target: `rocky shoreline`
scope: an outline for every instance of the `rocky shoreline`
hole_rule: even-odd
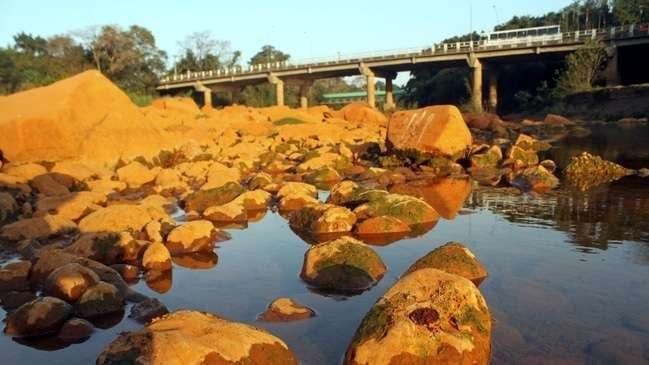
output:
[[[389,269],[371,246],[425,233],[441,218],[454,218],[471,189],[471,179],[485,185],[514,187],[536,195],[558,187],[560,173],[552,160],[541,160],[539,153],[551,147],[548,130],[558,134],[579,131],[572,121],[551,114],[542,122],[507,123],[491,115],[463,115],[454,106],[437,106],[393,113],[389,117],[363,104],[351,104],[336,112],[320,106],[308,109],[227,107],[221,110],[200,109],[188,98],[162,98],[146,109],[133,106],[125,95],[100,74],[90,71],[58,83],[0,99],[0,148],[3,152],[0,170],[0,244],[17,259],[0,267],[0,301],[7,313],[5,333],[20,338],[52,335],[67,343],[79,343],[93,335],[92,319],[124,311],[127,302],[133,303],[130,316],[146,325],[141,330],[121,335],[96,359],[98,364],[131,363],[298,364],[297,357],[280,338],[247,324],[229,321],[214,314],[185,310],[169,312],[162,302],[132,290],[128,283],[142,277],[152,289],[163,294],[168,288],[164,280],[184,258],[199,254],[209,264],[217,242],[228,240],[228,225],[244,225],[259,219],[269,210],[280,212],[291,229],[312,245],[305,252],[300,278],[315,290],[354,294],[373,287]],[[476,257],[460,243],[448,243],[417,260],[368,312],[345,355],[345,364],[440,363],[487,363],[490,355],[491,315],[478,286],[488,275]],[[580,155],[564,170],[565,182],[581,190],[631,174],[642,174],[589,155]],[[309,320],[318,310],[302,306],[290,298],[277,298],[259,318],[272,321]],[[320,189],[331,190],[326,202],[318,200]],[[182,221],[174,215],[179,207],[185,212]]]

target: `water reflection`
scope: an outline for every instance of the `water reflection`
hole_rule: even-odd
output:
[[[147,286],[152,290],[158,293],[163,294],[167,292],[171,289],[172,285],[172,270],[169,270],[162,272],[154,270],[146,271],[145,277],[145,281]]]
[[[404,184],[396,185],[390,188],[390,192],[401,194],[415,196],[423,199],[434,208],[441,217],[445,219],[454,219],[470,193],[472,189],[472,181],[468,178],[445,178],[433,180],[417,180]]]
[[[616,182],[600,186],[585,192],[570,191],[566,189],[557,190],[546,194],[534,196],[522,194],[512,189],[477,188],[470,196],[467,205],[474,208],[483,207],[499,214],[511,222],[524,225],[540,225],[550,227],[568,234],[572,243],[578,246],[581,251],[606,250],[610,244],[616,244],[625,241],[638,241],[649,242],[649,190],[644,180],[634,177],[628,177]]]
[[[172,256],[172,260],[174,264],[183,267],[191,269],[210,269],[216,266],[218,262],[218,257],[216,253],[209,251],[211,252],[199,252],[184,254],[182,255]]]

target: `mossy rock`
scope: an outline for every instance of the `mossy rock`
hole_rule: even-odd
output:
[[[320,168],[311,172],[304,176],[304,180],[309,183],[313,184],[334,182],[342,180],[341,177],[337,170],[331,167],[327,166]]]
[[[433,268],[464,277],[479,285],[488,275],[487,271],[470,250],[460,243],[454,242],[449,242],[444,245],[437,248],[419,259],[406,270],[405,275],[424,268]]]
[[[239,183],[229,182],[218,188],[197,191],[189,195],[185,200],[185,205],[184,207],[186,211],[196,211],[200,213],[209,207],[223,205],[233,200],[246,191]]]
[[[427,203],[423,200],[408,195],[392,194],[378,194],[369,201],[357,207],[354,211],[359,216],[366,218],[382,216],[390,216],[398,219],[410,225],[423,224],[437,221],[439,216],[435,210]]]
[[[539,166],[528,167],[514,177],[511,181],[511,185],[512,185],[524,191],[533,191],[543,193],[555,188],[559,185],[559,179],[555,176],[544,167],[539,165]]]
[[[564,170],[564,174],[569,185],[573,186],[583,191],[598,185],[617,180],[632,173],[632,170],[627,169],[622,166],[612,162],[604,160],[600,157],[584,152],[577,156],[573,157],[568,165]]]
[[[484,153],[476,154],[471,156],[471,166],[474,168],[478,168],[482,169],[487,168],[493,168],[497,167],[499,163],[502,158],[502,153],[498,146],[494,146]]]
[[[487,364],[490,358],[491,344],[491,318],[486,302],[475,285],[466,278],[439,270],[430,268],[423,268],[404,276],[387,291],[370,310],[361,323],[345,355],[344,365],[435,364]]]
[[[348,209],[344,207],[328,204],[319,204],[317,205],[308,205],[303,207],[299,210],[293,212],[290,216],[289,222],[292,228],[298,231],[306,232],[311,234],[334,233],[347,232],[351,231],[356,221],[356,216]]]
[[[386,267],[378,254],[369,246],[351,237],[346,236],[335,240],[326,242],[312,246],[305,254],[304,262],[301,274],[302,279],[313,286],[322,289],[327,289],[337,291],[361,291],[369,288],[381,279],[386,271]]]
[[[508,154],[508,158],[515,161],[521,161],[523,166],[531,166],[536,165],[540,162],[536,151],[532,150],[526,150],[520,147],[516,146],[512,146]]]

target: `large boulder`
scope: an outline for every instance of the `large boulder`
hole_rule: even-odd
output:
[[[120,232],[129,230],[138,232],[142,230],[146,224],[150,222],[152,218],[147,209],[143,207],[135,205],[119,205],[111,205],[105,208],[100,209],[84,217],[79,223],[79,228],[81,232]]]
[[[6,157],[12,162],[35,161],[52,161],[68,159],[83,159],[100,162],[115,161],[121,156],[129,158],[141,155],[151,155],[174,143],[172,136],[160,124],[144,115],[130,100],[128,96],[98,71],[90,70],[47,86],[36,88],[14,94],[0,99],[0,144]]]
[[[488,275],[487,271],[470,250],[460,243],[454,242],[449,242],[435,249],[419,259],[407,269],[405,275],[424,268],[433,268],[464,277],[479,285]]]
[[[60,234],[77,230],[77,225],[70,220],[60,216],[47,214],[46,216],[25,219],[6,225],[0,228],[0,238],[11,241],[18,241],[26,239],[41,239]]]
[[[339,291],[356,291],[368,289],[382,278],[386,270],[385,265],[378,254],[370,247],[362,242],[350,237],[345,236],[338,239],[314,245],[305,254],[304,261],[300,277],[315,288]]]
[[[77,263],[69,263],[51,272],[45,283],[45,291],[50,295],[71,302],[75,301],[91,286],[97,284],[100,280],[98,275],[93,271]]]
[[[283,341],[265,331],[246,324],[228,321],[213,314],[182,310],[154,320],[141,330],[122,334],[115,340],[98,356],[97,365],[105,365],[123,363],[138,363],[156,365],[175,365],[228,364],[272,365],[296,365],[299,361]]]
[[[484,299],[475,285],[467,279],[435,269],[425,268],[413,272],[403,277],[378,300],[363,319],[346,353],[344,364],[349,365],[429,364],[488,364],[490,356],[491,319],[488,308]]]
[[[17,203],[15,199],[12,195],[7,192],[0,192],[0,223],[6,220],[11,216],[16,213],[18,208]]]
[[[438,105],[415,110],[401,111],[392,114],[388,125],[387,140],[388,145],[399,150],[415,150],[419,152],[440,156],[455,158],[461,157],[463,153],[469,149],[472,144],[472,136],[460,112],[454,105]]]
[[[41,297],[22,305],[14,311],[8,314],[6,321],[5,333],[11,335],[19,337],[33,336],[37,336],[56,332],[73,313],[73,309],[71,305],[60,299],[52,297]]]
[[[106,197],[104,194],[93,192],[82,191],[54,197],[48,197],[39,199],[36,205],[36,209],[35,216],[40,216],[48,214],[58,215],[71,220],[75,221],[92,212],[101,208],[100,204],[106,204]]]
[[[138,188],[143,185],[154,181],[156,178],[160,170],[159,168],[154,169],[150,169],[139,162],[135,161],[118,169],[117,169],[116,173],[119,180],[124,182],[131,188]]]
[[[256,189],[258,190],[247,191],[235,198],[234,201],[243,205],[246,210],[266,210],[272,198],[271,194],[261,189]]]
[[[438,213],[427,203],[423,200],[412,196],[391,193],[378,195],[366,203],[360,205],[353,210],[359,219],[363,219],[382,216],[388,216],[396,218],[404,222],[409,225],[418,225],[434,223],[438,221],[439,217]]]
[[[172,269],[171,257],[170,253],[166,246],[158,242],[154,242],[147,247],[144,252],[142,259],[142,266],[145,270],[149,270],[166,271]]]
[[[365,103],[355,102],[346,105],[334,114],[338,117],[351,122],[372,124],[387,127],[387,119],[385,115],[379,111]]]
[[[239,201],[235,200],[220,206],[208,207],[203,213],[203,217],[208,220],[215,223],[243,223],[247,222],[247,214],[244,205]]]
[[[195,252],[206,251],[211,251],[217,236],[218,231],[210,221],[204,220],[198,220],[183,224],[173,229],[169,234],[167,238],[166,245],[172,255]]]

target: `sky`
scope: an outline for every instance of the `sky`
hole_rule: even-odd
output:
[[[159,47],[167,52],[171,61],[180,53],[178,43],[192,32],[209,30],[216,39],[230,41],[232,49],[240,50],[245,62],[265,44],[270,44],[290,55],[292,60],[360,53],[369,51],[399,49],[425,46],[455,35],[467,34],[470,30],[486,31],[516,15],[538,15],[561,8],[569,4],[570,0],[459,0],[452,1],[414,0],[331,0],[327,1],[259,0],[202,1],[198,0],[111,0],[107,1],[51,0],[0,0],[0,46],[11,45],[13,35],[22,31],[45,37],[67,33],[94,25],[115,24],[125,27],[136,24],[152,30]]]

